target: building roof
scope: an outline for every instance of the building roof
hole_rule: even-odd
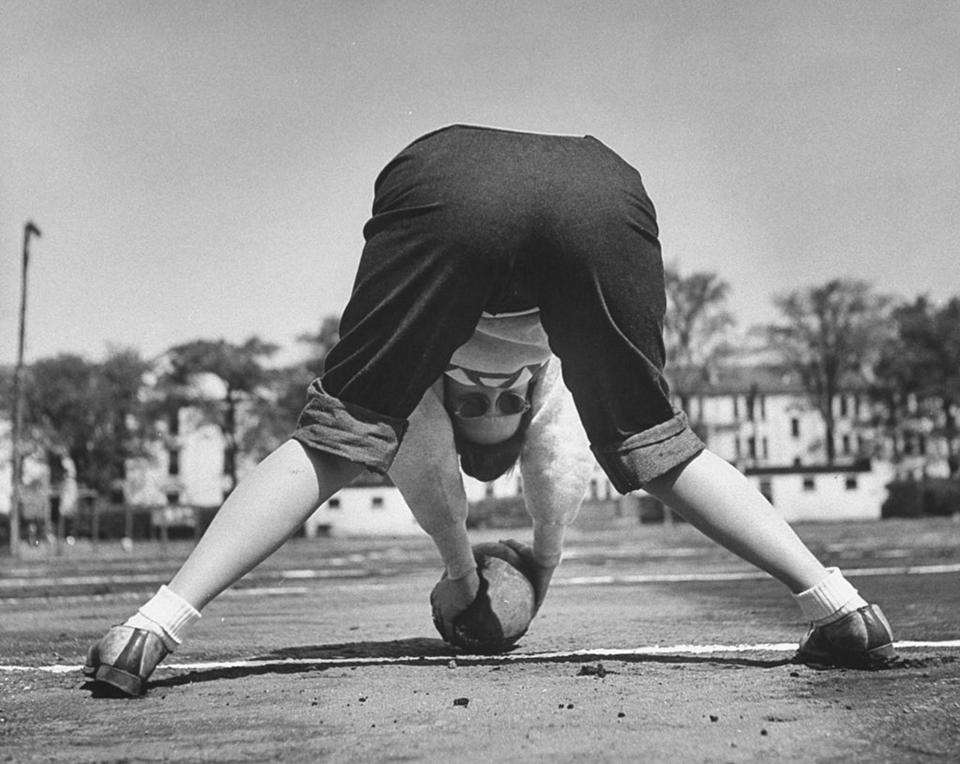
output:
[[[744,467],[743,472],[749,476],[798,475],[868,473],[872,471],[872,465],[870,459],[859,459],[849,463],[843,463],[808,465],[784,465],[754,466]]]
[[[713,368],[709,370],[692,367],[667,367],[665,374],[673,392],[698,395],[723,395],[760,393],[765,394],[781,394],[804,395],[807,391],[797,370],[782,365],[770,364],[732,365]],[[843,389],[850,392],[864,390],[864,382],[851,377],[844,380]]]

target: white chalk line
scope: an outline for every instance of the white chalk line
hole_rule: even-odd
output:
[[[157,671],[202,671],[244,668],[262,668],[292,666],[311,666],[319,668],[349,665],[449,665],[451,661],[461,664],[539,662],[609,658],[625,658],[651,656],[715,655],[776,652],[796,652],[797,642],[745,644],[682,644],[666,646],[656,645],[631,648],[601,648],[567,651],[481,655],[460,654],[421,656],[301,658],[251,659],[173,663],[159,666]],[[81,665],[56,664],[44,666],[0,665],[0,673],[34,672],[61,674],[81,671]],[[903,640],[893,643],[896,649],[960,649],[960,639],[932,641]]]

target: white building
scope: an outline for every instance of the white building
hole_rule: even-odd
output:
[[[308,538],[319,535],[342,536],[377,534],[382,535],[414,535],[422,532],[397,488],[388,480],[372,473],[363,473],[358,479],[323,503],[319,508],[306,522],[304,528]]]
[[[366,471],[356,480],[323,503],[305,524],[305,532],[308,537],[320,535],[344,536],[376,533],[380,535],[412,535],[423,533],[399,491],[389,479]],[[509,475],[487,484],[465,476],[464,485],[468,501],[472,503],[487,499],[513,498],[522,493],[518,475]]]
[[[872,405],[862,390],[846,389],[834,400],[834,464],[826,466],[826,427],[821,415],[812,405],[795,372],[774,366],[746,366],[721,369],[709,379],[680,374],[677,386],[685,391],[682,402],[691,422],[715,453],[739,467],[788,521],[879,519],[887,483],[894,477],[893,468],[876,458],[882,451]]]
[[[862,520],[880,519],[883,502],[887,494],[886,484],[893,478],[892,470],[881,463],[872,462],[844,467],[763,467],[747,469],[747,475],[787,521]]]
[[[196,409],[184,407],[179,410],[177,432],[172,434],[166,423],[159,423],[157,440],[151,445],[148,456],[128,462],[125,496],[129,503],[140,506],[180,505],[213,506],[222,502],[226,485],[225,478],[224,437],[219,427],[209,421]]]
[[[23,454],[20,498],[22,503],[22,514],[26,522],[43,521],[48,518],[51,510],[51,496],[55,496],[58,508],[65,513],[71,513],[77,504],[78,488],[72,463],[65,459],[65,477],[63,483],[57,486],[51,486],[49,469],[45,461],[36,454]],[[0,515],[9,515],[12,498],[12,455],[11,424],[4,419],[0,419]]]
[[[787,520],[838,520],[879,518],[888,482],[896,476],[889,456],[889,440],[878,428],[875,408],[861,391],[847,389],[835,400],[835,464],[825,468],[825,425],[795,375],[775,367],[755,366],[720,370],[712,379],[680,379],[673,391],[685,391],[678,403],[688,412],[691,423],[715,453],[739,467]],[[218,507],[229,485],[225,473],[225,443],[222,431],[197,409],[185,407],[178,412],[176,422],[158,423],[157,436],[150,457],[130,462],[123,494],[128,503],[155,508]],[[325,502],[305,525],[308,535],[323,533],[346,535],[369,533],[398,535],[421,532],[396,488],[387,481],[366,476]],[[487,485],[465,477],[466,496],[473,503],[494,499],[515,500],[523,492],[518,471]],[[903,448],[913,466],[936,475],[939,462],[934,437],[919,429],[908,437]],[[9,511],[9,427],[0,421],[0,512]],[[599,469],[588,490],[588,500],[617,502],[619,496]],[[237,467],[240,477],[253,466],[254,459],[241,460]],[[31,466],[30,481],[42,486],[43,477]],[[217,399],[223,392],[210,388],[208,398]],[[196,384],[215,385],[218,380],[211,378]]]

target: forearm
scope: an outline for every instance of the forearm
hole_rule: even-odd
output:
[[[456,579],[466,576],[476,568],[466,528],[468,505],[457,460],[450,423],[439,399],[432,391],[428,391],[410,418],[407,433],[389,473],[418,523],[433,539],[447,572],[448,577]]]
[[[443,527],[437,527],[425,528],[426,532],[430,535],[442,559],[448,577],[454,579],[460,579],[476,570],[476,563],[474,559],[465,523],[457,521]]]
[[[402,469],[390,471],[393,478],[416,520],[423,530],[432,538],[450,578],[460,578],[476,568],[466,527],[468,508],[459,473],[454,474],[442,469],[431,469],[426,474]]]
[[[533,554],[537,563],[544,567],[555,567],[560,562],[566,528],[576,519],[595,467],[595,462],[569,392],[563,387],[558,364],[553,364],[542,384],[536,402],[537,412],[531,424],[521,460],[526,508],[532,519],[534,531]]]

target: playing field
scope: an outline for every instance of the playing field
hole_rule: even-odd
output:
[[[840,565],[867,598],[880,603],[893,624],[903,661],[887,671],[815,670],[789,662],[804,625],[785,590],[683,525],[643,526],[630,523],[572,532],[567,555],[540,615],[514,653],[497,657],[468,657],[446,647],[433,632],[427,596],[440,571],[429,539],[296,540],[211,605],[185,645],[156,672],[147,695],[135,700],[95,697],[79,671],[85,649],[165,581],[189,549],[185,544],[139,544],[129,556],[117,546],[69,547],[58,557],[41,548],[20,562],[0,557],[0,762],[207,761],[645,762],[756,761],[919,762],[960,760],[960,522],[926,520],[796,527],[825,563]],[[476,541],[498,538],[483,531]]]

